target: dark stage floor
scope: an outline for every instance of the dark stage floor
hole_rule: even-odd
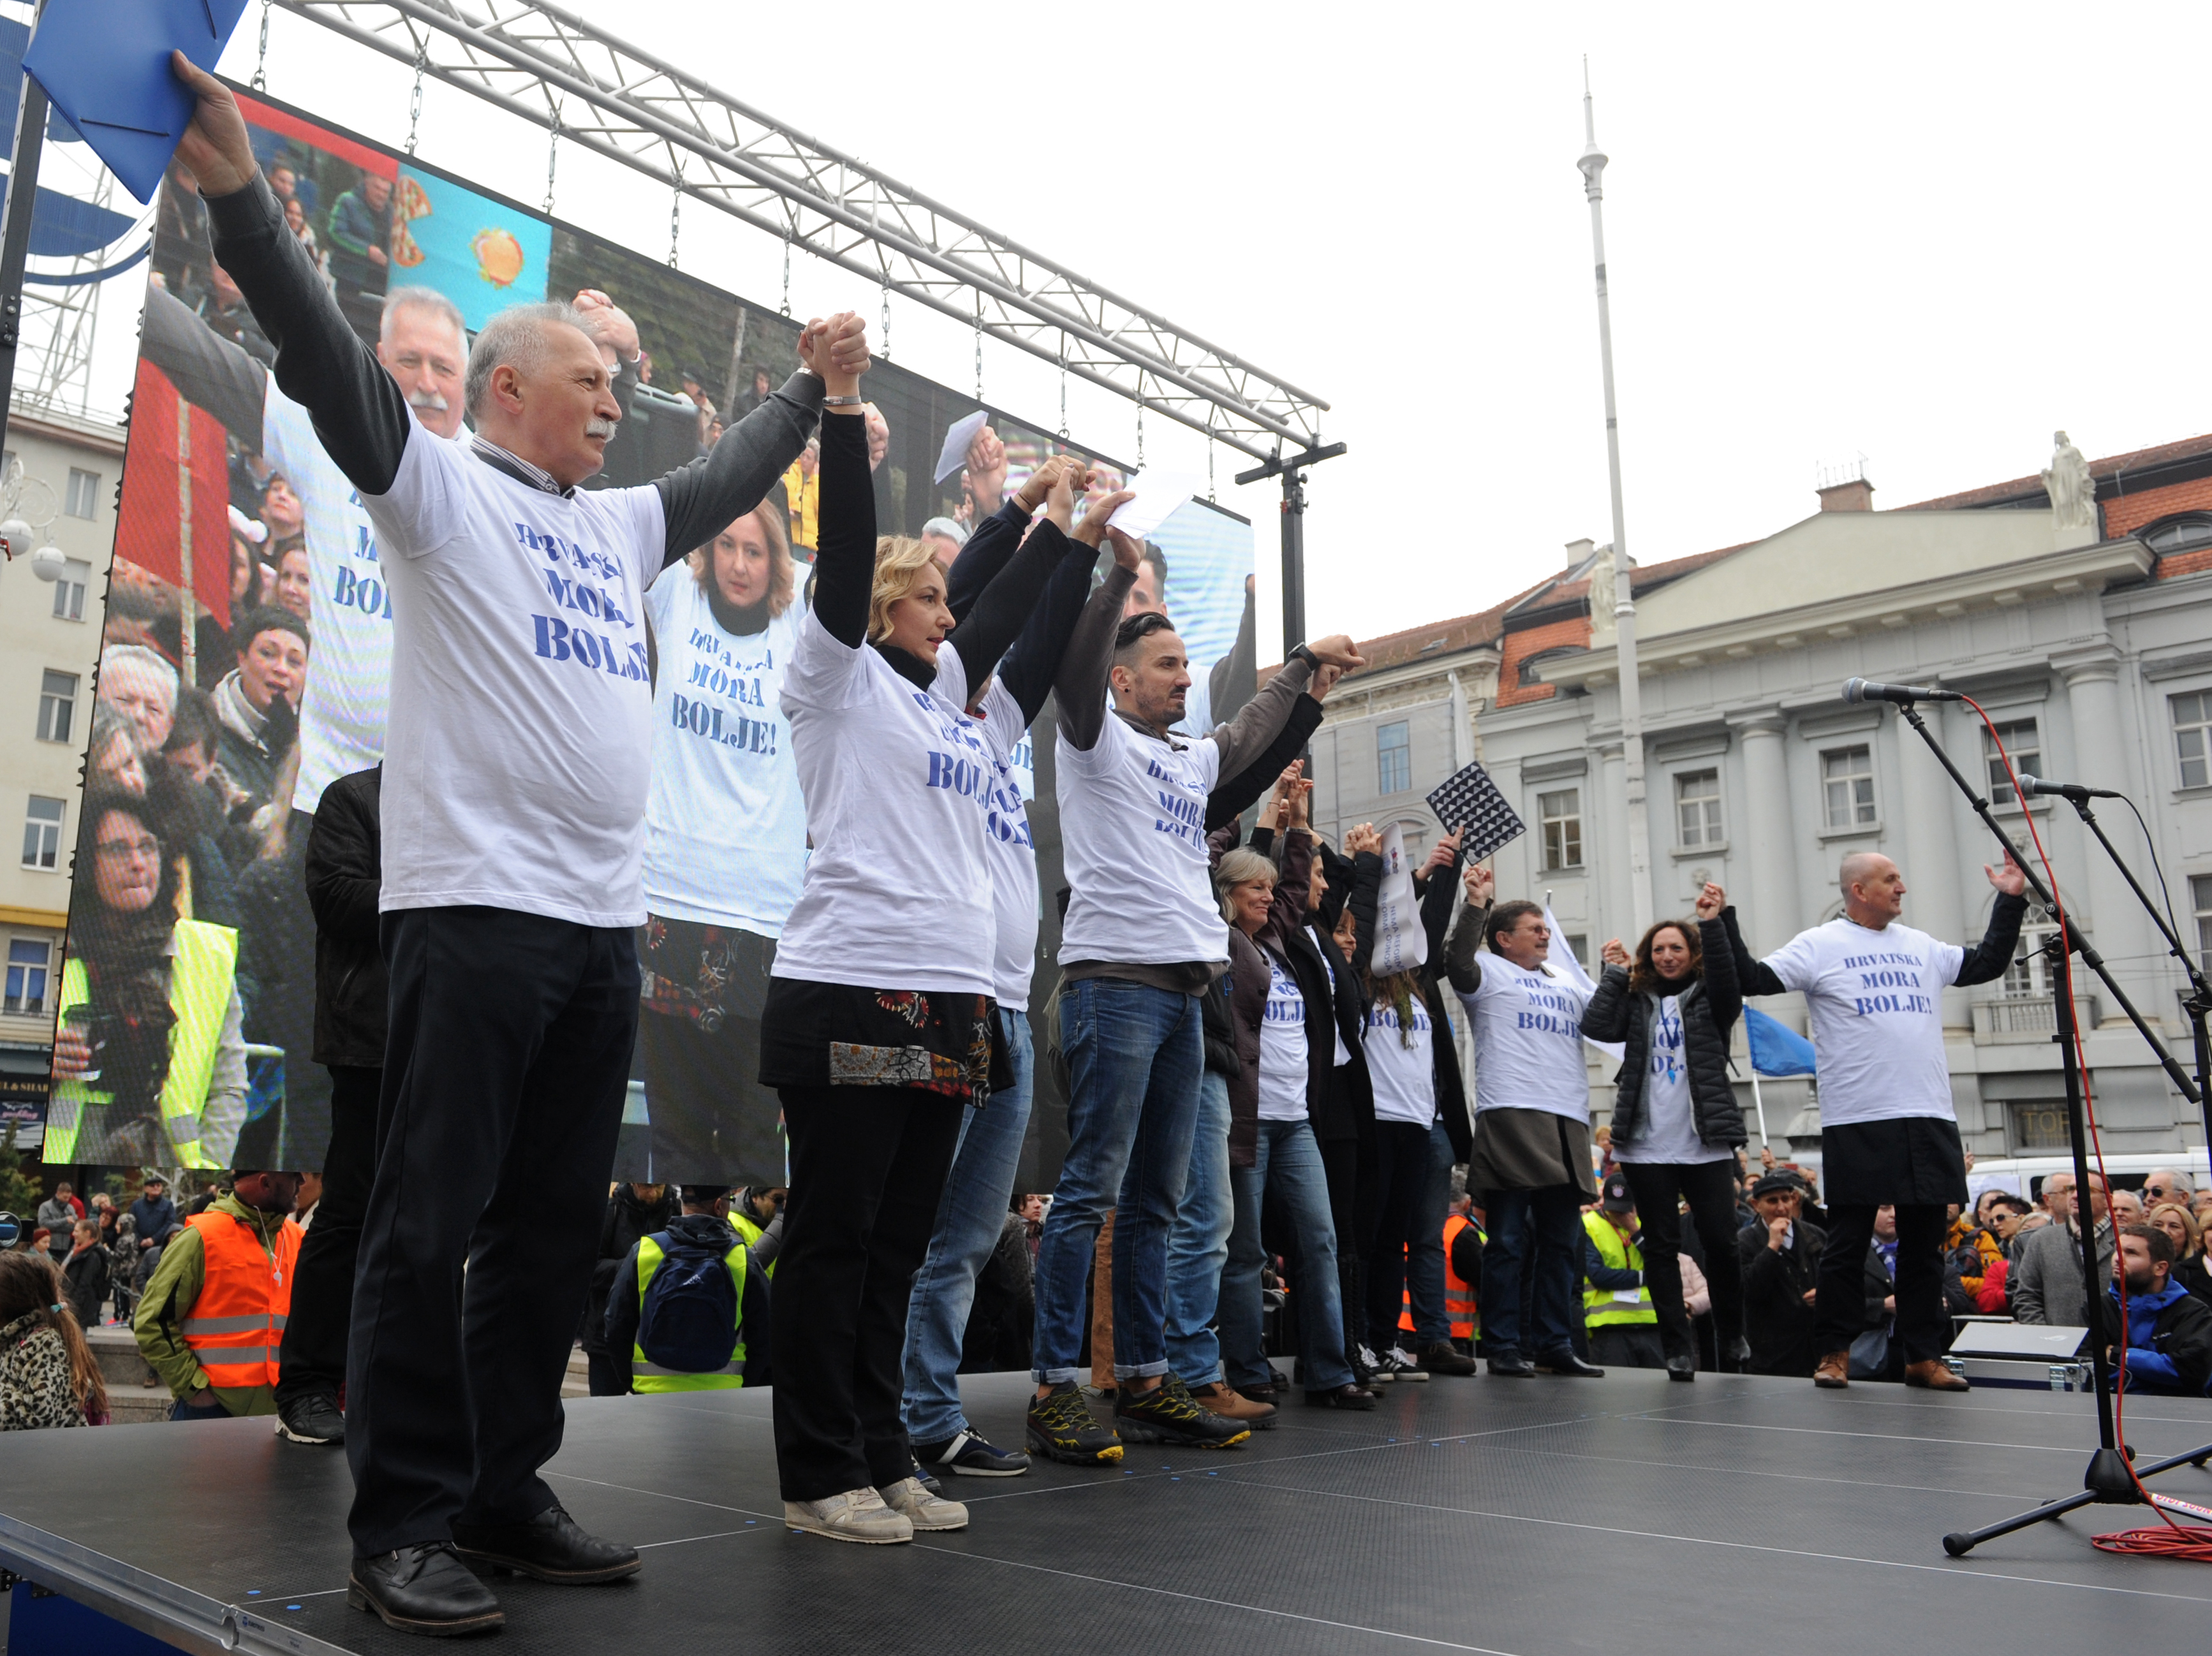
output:
[[[1341,1656],[1428,1648],[1504,1653],[1862,1652],[1875,1644],[1973,1651],[2014,1641],[2044,1647],[2203,1637],[2212,1617],[2212,1567],[2098,1554],[2087,1536],[2155,1520],[2144,1509],[2095,1508],[1948,1560],[1939,1538],[2076,1489],[2095,1429],[2091,1399],[2073,1394],[1986,1391],[1951,1398],[1871,1385],[1820,1394],[1807,1383],[1702,1376],[1692,1388],[1619,1371],[1604,1381],[1442,1380],[1389,1388],[1378,1413],[1346,1416],[1295,1406],[1244,1450],[1205,1454],[1132,1448],[1122,1470],[1102,1474],[1048,1465],[1016,1481],[955,1480],[974,1512],[970,1531],[879,1550],[795,1536],[780,1527],[766,1392],[574,1402],[565,1447],[549,1475],[583,1524],[646,1549],[642,1575],[611,1587],[562,1589],[501,1578],[507,1648],[599,1655],[629,1649],[905,1653],[1321,1653]],[[281,1443],[263,1420],[0,1437],[0,1563],[191,1648],[253,1650],[422,1651],[345,1604],[347,1474],[342,1455]],[[2146,1459],[2212,1441],[2212,1403],[2137,1398],[2129,1435]],[[1023,1378],[968,1377],[971,1412],[996,1441],[1019,1442]],[[2167,1493],[2212,1501],[2212,1473],[2185,1467],[2158,1480]]]

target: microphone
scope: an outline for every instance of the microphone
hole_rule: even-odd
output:
[[[2093,798],[2122,798],[2125,796],[2118,791],[2087,787],[2082,785],[2057,782],[2039,779],[2029,773],[2020,773],[2018,778],[2021,791],[2027,795],[2059,797],[2077,802]]]
[[[1842,699],[1851,703],[1875,701],[1888,702],[1901,706],[1910,706],[1917,701],[1958,701],[1966,699],[1960,693],[1937,688],[1884,684],[1855,677],[1846,682],[1841,691]]]

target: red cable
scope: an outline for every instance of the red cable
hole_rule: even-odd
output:
[[[2136,1474],[2124,1448],[2121,1457],[2140,1499],[2163,1520],[2164,1528],[2144,1528],[2094,1536],[2093,1544],[2107,1552],[2212,1562],[2212,1527],[2182,1525],[2155,1502]],[[2044,870],[2059,930],[2057,959],[2062,987],[2069,1008],[2075,1005],[2071,949],[2068,945],[2068,925],[2058,880],[2039,837],[2033,813],[2026,809],[2027,797],[1996,729],[1984,709],[1971,696],[1961,697],[1982,720],[2013,787],[2038,858]],[[2092,1095],[2089,1069],[2078,1019],[2073,1020],[2073,1042],[2086,1119],[2094,1155],[2097,1180],[2109,1199],[2111,1192]],[[2114,1407],[2116,1439],[2124,1445],[2124,1368],[2115,1370]],[[2127,1326],[2127,1287],[2124,1273],[2113,1278],[2119,1303],[2123,1350]],[[2076,1192],[2076,1222],[2094,1224],[2089,1215],[2087,1191]],[[2086,1307],[2094,1311],[2100,1283],[2087,1283]]]

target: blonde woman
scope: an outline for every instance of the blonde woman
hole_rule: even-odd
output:
[[[812,846],[799,898],[783,926],[765,1004],[761,1081],[778,1090],[789,1135],[792,1180],[771,1316],[777,1368],[800,1382],[775,1386],[775,1426],[787,1526],[835,1539],[879,1544],[967,1526],[966,1507],[933,1496],[919,1479],[901,1416],[902,1355],[911,1284],[924,1258],[966,1106],[1012,1079],[995,1032],[995,919],[986,837],[997,772],[986,731],[964,711],[1028,618],[1066,549],[1073,492],[1065,473],[1048,495],[1045,517],[956,628],[942,573],[921,540],[876,537],[866,433],[856,378],[828,363],[814,605],[801,619],[781,688]]]
[[[2154,1205],[2143,1222],[2164,1232],[2173,1240],[2176,1256],[2170,1279],[2197,1298],[2212,1305],[2212,1272],[2208,1270],[2203,1253],[2202,1228],[2196,1216],[2185,1205],[2169,1202]]]

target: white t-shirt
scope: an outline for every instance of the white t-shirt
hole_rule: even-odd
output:
[[[526,485],[414,424],[391,489],[362,503],[377,532],[393,610],[393,659],[383,785],[382,910],[481,904],[599,926],[635,926],[646,918],[639,877],[653,713],[641,601],[647,578],[660,568],[665,531],[662,499],[653,485],[558,496]]]
[[[1461,997],[1471,1016],[1477,1059],[1477,1111],[1504,1107],[1535,1109],[1586,1122],[1589,1118],[1589,1086],[1579,1026],[1593,990],[1542,969],[1526,970],[1497,955],[1486,952],[1480,956],[1480,982],[1475,993]]]
[[[1416,994],[1409,998],[1411,1025],[1403,1029],[1395,1004],[1379,998],[1369,1010],[1363,1028],[1363,1046],[1372,1083],[1376,1119],[1407,1123],[1427,1128],[1437,1116],[1431,1020],[1423,999]]]
[[[642,879],[647,908],[654,914],[702,923],[736,925],[763,937],[777,937],[799,891],[805,864],[805,812],[788,726],[781,706],[781,688],[805,611],[796,601],[758,634],[732,635],[717,623],[708,595],[686,560],[667,566],[648,590],[644,604],[659,652],[653,715],[652,777],[647,809]]]
[[[1138,732],[1109,708],[1098,741],[1088,751],[1075,749],[1061,732],[1056,746],[1056,783],[1066,874],[1072,891],[1060,950],[1061,961],[1146,964],[1227,961],[1227,928],[1212,889],[1204,824],[1206,798],[1218,778],[1220,748],[1211,740],[1164,742]]]
[[[1024,789],[1018,759],[1030,751],[1028,726],[1018,700],[995,676],[981,700],[981,732],[994,762],[995,777],[986,808],[986,858],[990,875],[996,939],[994,960],[995,996],[1000,1009],[1017,1012],[1027,1010],[1039,931],[1039,889],[1033,844],[1024,800],[1034,788]]]
[[[1263,950],[1268,961],[1270,984],[1260,1033],[1260,1059],[1257,1092],[1259,1119],[1266,1120],[1304,1120],[1308,1115],[1309,1054],[1304,997],[1296,980],[1270,951]]]
[[[1662,997],[1648,1028],[1648,1052],[1643,1093],[1644,1119],[1640,1131],[1632,1142],[1615,1141],[1615,1160],[1624,1163],[1695,1164],[1733,1160],[1730,1149],[1707,1145],[1698,1136],[1686,1062],[1683,1026],[1678,997]]]
[[[264,394],[263,452],[272,465],[287,478],[301,504],[312,588],[313,651],[301,705],[301,760],[294,808],[313,813],[327,786],[343,776],[372,767],[384,757],[392,672],[393,615],[376,533],[358,493],[325,452],[305,409],[285,396],[271,378]],[[465,452],[471,439],[465,429],[449,441]]]
[[[781,705],[789,721],[812,846],[799,899],[786,922],[771,974],[777,978],[849,986],[992,995],[996,925],[984,848],[986,813],[997,773],[977,724],[964,715],[965,672],[952,646],[940,646],[939,676],[927,693],[901,676],[874,647],[844,646],[808,610],[785,674]]]
[[[1799,934],[1765,961],[1787,987],[1806,995],[1816,1057],[1822,1126],[1913,1117],[1956,1119],[1942,1037],[1942,991],[1954,984],[1966,951],[1897,922],[1875,931],[1842,917]]]

